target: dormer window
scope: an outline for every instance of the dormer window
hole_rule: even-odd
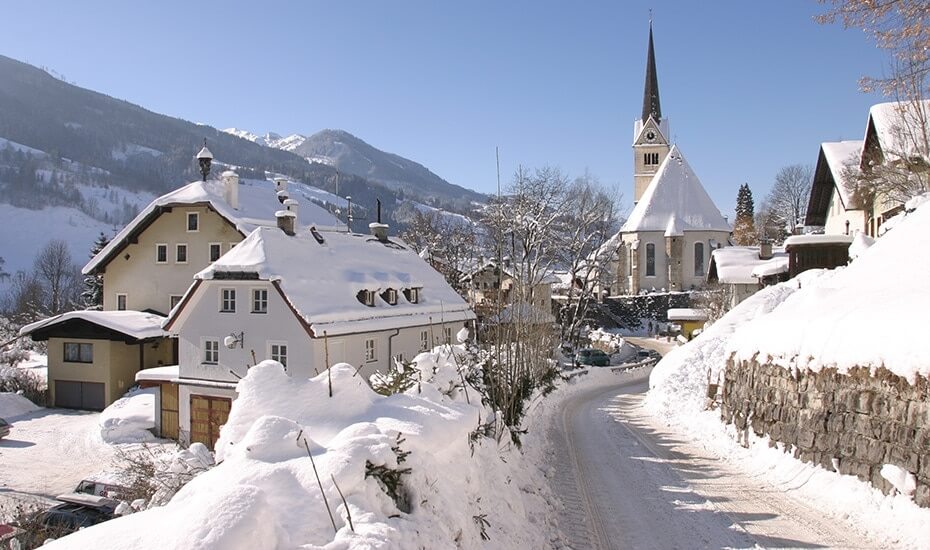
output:
[[[357,293],[357,298],[360,303],[369,307],[374,307],[374,292],[369,290],[362,290]]]
[[[420,295],[420,288],[408,288],[403,290],[406,298],[409,303],[414,304],[418,303],[420,298],[419,293]]]
[[[397,305],[397,291],[391,288],[387,288],[381,295],[382,299],[390,305]]]

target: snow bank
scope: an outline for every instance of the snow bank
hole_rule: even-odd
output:
[[[330,370],[333,396],[329,396],[330,380],[326,372],[309,380],[289,377],[278,362],[265,361],[253,367],[237,386],[238,395],[217,445],[219,465],[193,479],[167,505],[119,518],[53,542],[48,548],[186,548],[190,549],[269,548],[484,548],[481,525],[496,547],[543,547],[543,534],[527,527],[521,495],[533,483],[521,480],[521,456],[513,451],[502,459],[498,445],[490,439],[469,437],[488,414],[475,395],[454,388],[463,348],[445,346],[442,352],[422,354],[414,360],[424,379],[405,393],[384,397],[373,392],[349,364],[337,364]],[[366,463],[390,469],[408,468],[401,491],[412,511],[404,514],[375,477],[366,477]],[[335,532],[327,510],[327,503],[337,526]],[[348,525],[350,512],[355,531]]]
[[[101,436],[104,441],[111,444],[149,441],[156,438],[150,430],[154,428],[155,400],[155,387],[127,392],[125,396],[119,399],[106,408],[99,416],[99,423]]]
[[[21,394],[6,392],[0,394],[0,417],[9,420],[15,417],[29,413],[41,409]]]
[[[832,366],[843,372],[857,366],[875,369],[882,367],[913,382],[917,375],[930,376],[930,347],[925,345],[924,316],[930,309],[930,292],[926,291],[927,275],[930,271],[930,255],[924,253],[930,246],[930,207],[924,204],[903,218],[896,227],[865,250],[858,250],[859,257],[831,278],[803,288],[770,315],[748,324],[735,333],[728,349],[734,352],[740,361],[758,356],[758,361],[815,371]]]

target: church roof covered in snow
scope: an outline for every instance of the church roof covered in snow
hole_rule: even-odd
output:
[[[674,145],[621,229],[622,233],[657,231],[672,235],[679,235],[686,231],[702,230],[730,232],[731,228],[704,188],[677,146]]]
[[[339,232],[313,232],[308,228],[291,237],[277,228],[259,227],[228,253],[195,276],[199,280],[228,278],[232,275],[254,274],[259,279],[276,283],[293,310],[318,337],[325,331],[331,335],[362,332],[474,319],[474,314],[461,296],[457,294],[439,273],[402,241],[392,238],[385,243],[370,235]],[[384,295],[390,288],[396,292],[394,305],[388,302]],[[371,292],[369,306],[358,296],[364,291]],[[172,312],[168,327],[184,308]]]
[[[176,206],[207,205],[234,226],[244,236],[259,226],[276,226],[275,212],[282,209],[273,181],[242,179],[238,185],[238,208],[234,208],[224,197],[224,182],[218,180],[196,181],[156,198],[117,234],[108,245],[89,261],[81,271],[85,274],[90,273],[103,266],[151,224],[166,209]],[[335,216],[311,201],[311,194],[303,192],[303,184],[290,184],[290,199],[300,199],[298,223],[302,225],[314,225],[321,229],[339,228],[345,226]]]

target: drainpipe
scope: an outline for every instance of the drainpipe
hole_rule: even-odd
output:
[[[388,340],[388,357],[390,362],[393,362],[392,345],[392,340],[395,336],[399,335],[399,329],[394,329],[394,334],[389,335]],[[389,362],[389,367],[392,366]]]

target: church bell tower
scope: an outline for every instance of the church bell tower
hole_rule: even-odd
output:
[[[633,143],[634,169],[634,204],[638,202],[670,150],[668,119],[662,119],[655,58],[652,24],[650,19],[646,71],[642,112],[641,117],[634,122],[634,139]]]

